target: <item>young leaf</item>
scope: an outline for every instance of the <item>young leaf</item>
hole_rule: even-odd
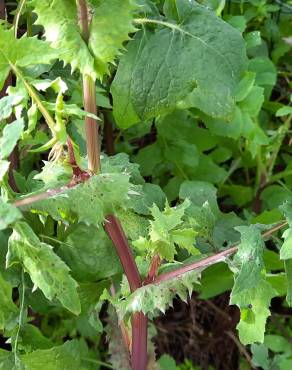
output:
[[[19,119],[5,126],[3,131],[2,136],[0,139],[0,159],[6,159],[10,155],[13,150],[23,131],[24,127],[24,123],[23,119]]]
[[[241,316],[240,321],[237,327],[239,334],[240,341],[245,345],[257,342],[263,343],[264,340],[265,326],[267,318],[270,314],[269,308],[271,299],[277,295],[277,293],[267,281],[262,278],[257,284],[257,286],[250,289],[246,289],[236,294],[233,294],[231,298],[231,304],[235,304],[241,309]]]
[[[163,258],[167,259],[169,261],[173,261],[176,250],[176,244],[182,248],[186,249],[191,253],[196,254],[197,252],[194,246],[196,233],[193,229],[186,227],[177,228],[183,223],[183,218],[186,210],[191,203],[186,199],[183,203],[176,207],[171,208],[167,205],[162,213],[155,204],[150,210],[154,220],[150,221],[149,238],[141,237],[132,244],[138,248],[138,249],[149,252],[153,255],[157,253]]]
[[[4,202],[4,201],[0,196],[0,230],[4,230],[5,229],[12,224],[22,218],[22,214],[21,213],[17,208],[12,205],[8,203]]]
[[[15,39],[13,27],[7,31],[4,27],[4,24],[0,24],[0,89],[2,88],[10,70],[16,66],[25,67],[37,64],[48,64],[57,57],[55,51],[51,49],[47,43],[43,41],[41,41],[34,37],[28,37],[25,35],[19,39]]]
[[[69,275],[69,269],[66,265],[54,252],[51,246],[41,242],[27,223],[23,222],[19,222],[15,226],[12,234],[9,239],[9,247],[7,257],[7,268],[16,263],[22,263],[24,268],[29,274],[35,286],[41,289],[45,296],[50,300],[57,298],[61,303],[65,307],[76,314],[80,314],[80,303],[77,291],[77,282]]]
[[[119,127],[126,128],[142,120],[148,119],[173,110],[178,106],[183,107],[195,107],[212,116],[230,118],[234,107],[234,89],[246,66],[246,58],[244,41],[239,32],[216,16],[212,11],[194,1],[183,0],[176,2],[179,18],[178,23],[142,19],[137,21],[144,24],[151,23],[157,24],[157,30],[153,32],[139,32],[134,39],[128,46],[128,51],[121,61],[112,87],[114,114]]]

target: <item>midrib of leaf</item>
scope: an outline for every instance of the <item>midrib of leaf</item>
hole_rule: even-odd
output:
[[[17,66],[13,63],[10,60],[0,48],[0,52],[4,58],[7,62],[7,63],[13,71],[16,76],[22,81],[30,96],[35,102],[40,112],[41,112],[45,119],[51,131],[54,132],[54,127],[56,127],[55,121],[54,120],[47,109],[45,107],[42,102],[38,97],[33,88],[27,81]]]
[[[204,45],[207,48],[218,55],[228,67],[230,69],[232,78],[234,76],[234,72],[229,62],[224,56],[223,54],[222,54],[210,45],[207,43],[201,38],[185,30],[179,26],[179,25],[164,21],[157,20],[145,18],[136,18],[135,17],[134,22],[140,24],[145,24],[149,23],[161,25],[171,29],[174,31],[177,31],[198,41]]]

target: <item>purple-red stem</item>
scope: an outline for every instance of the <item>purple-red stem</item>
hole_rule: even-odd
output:
[[[130,286],[131,292],[133,292],[142,286],[142,280],[126,237],[120,223],[116,217],[112,215],[107,215],[104,227],[115,247]],[[131,361],[133,370],[145,370],[147,366],[147,327],[148,323],[147,316],[140,312],[138,312],[133,314],[132,319],[132,342]]]
[[[238,249],[239,242],[231,247],[218,253],[208,257],[196,262],[182,266],[174,270],[161,274],[156,278],[154,284],[158,284],[161,282],[170,280],[178,277],[188,272],[204,268],[219,262],[223,260],[230,255],[235,253]],[[268,230],[262,234],[263,239],[270,236],[275,232],[287,225],[287,220],[278,224],[269,230]]]

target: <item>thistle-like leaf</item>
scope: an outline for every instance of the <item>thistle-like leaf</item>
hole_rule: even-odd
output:
[[[88,225],[100,225],[103,221],[105,216],[113,212],[117,208],[122,208],[127,206],[129,199],[129,194],[134,187],[129,181],[130,175],[125,173],[118,174],[116,173],[104,173],[92,177],[87,181],[70,188],[67,188],[62,192],[44,199],[22,207],[23,210],[29,210],[36,211],[43,214],[49,214],[54,220],[67,222],[76,221],[83,222]]]
[[[38,16],[37,23],[44,26],[46,39],[59,53],[59,59],[63,60],[66,64],[71,64],[72,70],[79,69],[82,74],[87,74],[94,78],[97,77],[101,78],[104,74],[109,72],[108,63],[113,63],[117,55],[119,54],[124,42],[129,38],[129,33],[135,32],[135,28],[132,23],[133,13],[136,7],[132,0],[126,0],[122,1],[116,0],[92,0],[88,2],[90,26],[89,34],[88,45],[81,35],[78,19],[78,10],[75,1],[67,0],[53,0],[43,1],[33,0],[32,2],[34,9]]]
[[[116,307],[119,318],[121,320],[128,314],[135,312],[142,312],[145,314],[157,314],[158,310],[164,313],[169,306],[172,306],[172,302],[176,295],[186,302],[188,297],[192,294],[194,284],[198,282],[200,275],[200,271],[192,271],[170,280],[161,282],[158,284],[149,284],[138,289],[133,293],[123,299],[112,298],[109,294],[104,293],[103,297],[109,300]]]
[[[198,252],[194,246],[196,232],[190,227],[183,225],[185,210],[190,206],[190,202],[187,198],[184,202],[176,207],[170,207],[167,203],[163,212],[154,204],[150,210],[153,219],[150,221],[149,234],[149,238],[140,236],[138,240],[134,241],[133,245],[139,249],[146,252],[151,255],[159,254],[161,258],[165,258],[169,261],[173,261],[176,251],[176,245],[187,250],[193,254],[197,254]]]
[[[132,23],[134,10],[137,8],[133,0],[99,0],[90,2],[95,3],[94,14],[92,19],[90,28],[89,47],[95,59],[95,65],[97,73],[101,77],[105,74],[109,74],[108,63],[113,63],[117,55],[119,55],[125,41],[129,39],[129,33],[135,32],[136,30]]]
[[[74,313],[79,314],[81,309],[79,298],[77,292],[77,282],[70,276],[68,266],[55,254],[51,246],[41,242],[27,223],[23,222],[18,222],[15,226],[12,234],[9,239],[9,246],[6,263],[8,267],[16,263],[22,263],[24,268],[29,274],[35,286],[41,289],[45,296],[50,300],[57,298],[61,303],[65,307]]]
[[[51,0],[43,1],[33,0],[32,3],[34,10],[38,17],[36,23],[44,26],[46,39],[53,48],[57,50],[59,59],[63,60],[65,64],[70,64],[73,72],[77,68],[84,74],[88,74],[94,78],[96,74],[94,67],[94,57],[90,52],[79,30],[77,6],[75,1],[67,0]]]

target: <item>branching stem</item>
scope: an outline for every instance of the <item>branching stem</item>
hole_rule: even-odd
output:
[[[106,216],[106,221],[104,227],[115,247],[130,286],[131,292],[133,292],[142,286],[142,280],[129,245],[121,225],[117,218],[112,215]],[[132,319],[132,343],[131,360],[133,370],[145,370],[147,365],[147,329],[148,323],[147,316],[140,312],[138,312],[133,314]]]
[[[225,260],[229,256],[235,253],[238,249],[239,242],[235,244],[235,245],[231,247],[213,255],[196,262],[190,264],[184,265],[176,269],[159,275],[155,280],[155,284],[159,284],[161,282],[166,281],[177,278],[177,277],[194,270],[201,269],[219,262]],[[264,239],[270,236],[275,232],[287,225],[287,221],[283,221],[261,235]]]

